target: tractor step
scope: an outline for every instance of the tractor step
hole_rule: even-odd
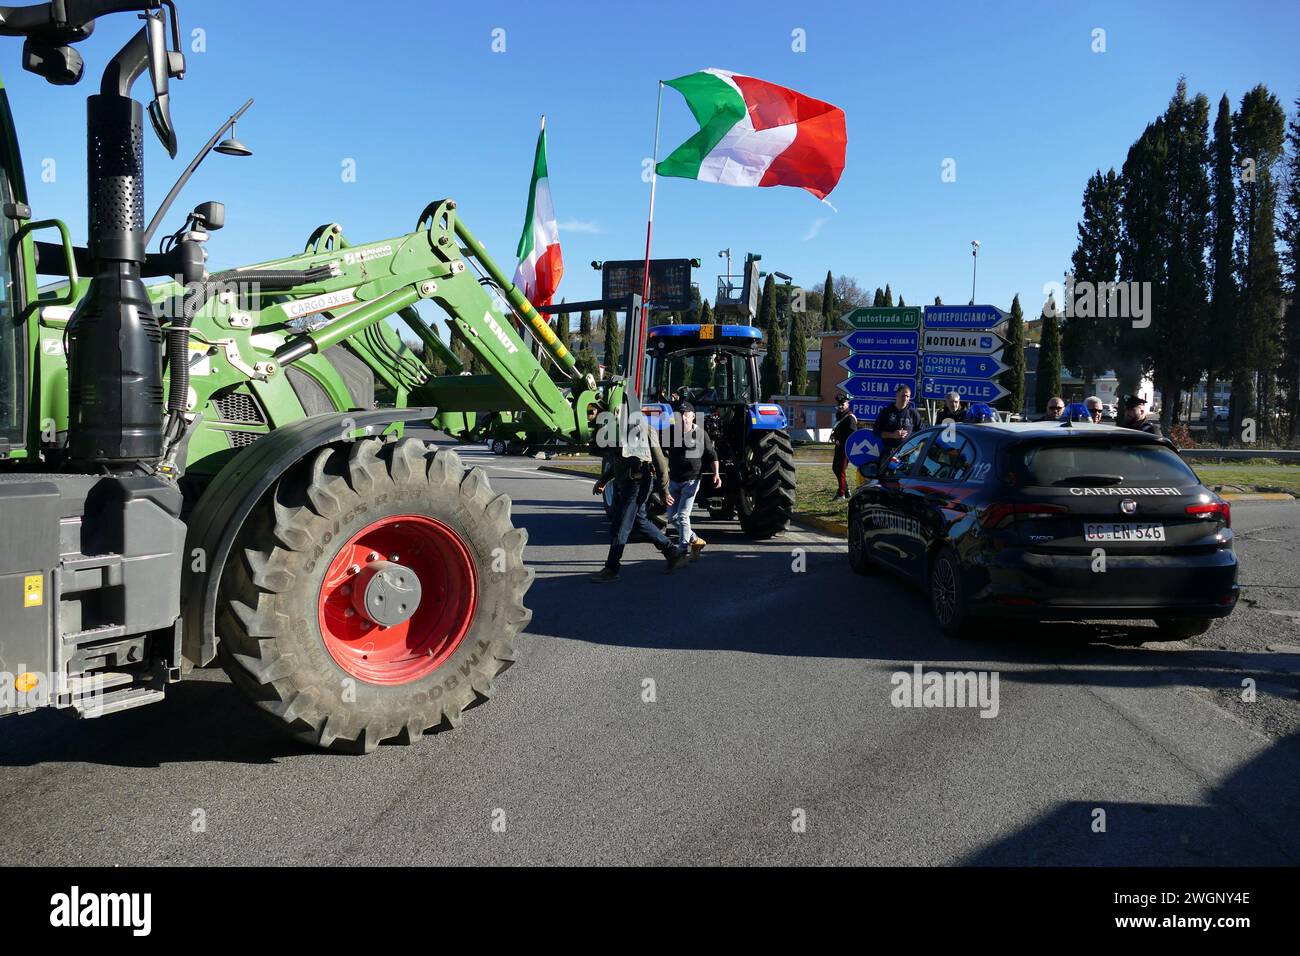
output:
[[[130,685],[109,691],[100,695],[92,694],[74,699],[72,707],[80,717],[93,718],[161,701],[164,697],[164,691],[147,685],[131,684]],[[122,675],[130,678],[132,675]]]

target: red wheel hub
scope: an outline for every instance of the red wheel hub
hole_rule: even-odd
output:
[[[365,527],[344,544],[327,568],[320,590],[318,620],[326,648],[336,663],[351,675],[374,684],[403,684],[421,679],[442,664],[460,644],[472,623],[477,603],[477,573],[471,553],[462,538],[448,526],[428,516],[408,514],[385,517]]]

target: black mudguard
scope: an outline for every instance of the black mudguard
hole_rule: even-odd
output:
[[[394,423],[429,420],[437,416],[437,408],[408,408],[316,414],[275,429],[228,462],[206,488],[189,517],[182,584],[183,630],[182,652],[187,666],[204,666],[216,655],[215,617],[219,581],[238,531],[261,497],[287,470],[317,448],[345,440],[345,434],[367,429],[367,435],[378,435]]]

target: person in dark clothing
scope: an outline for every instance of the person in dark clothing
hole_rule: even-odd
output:
[[[1159,423],[1148,418],[1146,406],[1146,399],[1136,395],[1128,395],[1124,403],[1124,412],[1121,424],[1124,427],[1141,431],[1159,436],[1163,435]]]
[[[849,496],[845,473],[847,466],[846,443],[858,427],[858,419],[850,410],[848,396],[841,393],[836,396],[836,419],[831,436],[834,447],[832,463],[832,469],[838,483],[838,491],[833,501],[847,500]]]
[[[1064,422],[1063,415],[1065,408],[1064,400],[1058,396],[1052,396],[1047,403],[1045,413],[1036,420],[1040,422]]]
[[[634,528],[647,538],[666,559],[666,571],[673,571],[684,555],[647,516],[645,505],[655,484],[658,480],[667,504],[672,505],[673,499],[667,492],[666,477],[668,466],[658,440],[657,430],[642,418],[639,423],[634,419],[628,426],[628,441],[606,456],[603,470],[593,489],[593,494],[602,495],[608,482],[613,481],[613,499],[610,518],[610,545],[604,567],[590,579],[596,583],[608,583],[618,580],[621,562],[627,543]]]
[[[958,392],[952,391],[946,395],[944,407],[939,413],[938,422],[942,423],[949,420],[959,423],[965,421],[967,409],[963,409],[961,397]]]
[[[881,445],[879,467],[882,472],[894,451],[908,438],[923,426],[920,415],[911,402],[911,387],[901,384],[896,391],[895,402],[880,412],[873,426],[873,430]]]
[[[681,401],[678,406],[681,422],[681,431],[678,440],[672,441],[667,455],[668,467],[668,488],[670,505],[666,517],[678,527],[678,550],[698,555],[706,545],[706,541],[693,533],[690,522],[691,511],[700,488],[703,475],[708,471],[712,489],[721,488],[720,465],[713,443],[705,428],[697,422],[695,408],[689,401]]]

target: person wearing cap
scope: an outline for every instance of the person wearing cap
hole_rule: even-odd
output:
[[[895,402],[883,409],[877,417],[872,429],[881,443],[879,466],[882,472],[894,451],[909,437],[922,427],[920,414],[911,403],[912,390],[907,384],[901,384],[896,390]]]
[[[833,444],[832,470],[837,480],[837,493],[833,500],[838,501],[845,500],[849,497],[846,476],[847,461],[846,446],[848,440],[857,429],[859,423],[857,417],[850,411],[849,400],[847,394],[839,393],[836,397],[836,418],[831,437]]]
[[[962,402],[960,394],[955,391],[950,391],[945,397],[943,410],[939,411],[938,420],[941,424],[949,420],[960,423],[966,420],[966,409],[962,409]]]
[[[1104,414],[1104,407],[1101,400],[1098,396],[1094,395],[1086,398],[1084,403],[1089,413],[1092,423],[1102,423]]]
[[[721,488],[720,463],[707,430],[698,423],[694,405],[685,399],[678,404],[681,426],[671,443],[667,454],[669,506],[666,517],[678,527],[678,553],[698,555],[708,543],[693,533],[690,522],[691,513],[705,470],[710,469],[711,486],[715,489]]]
[[[1147,400],[1137,395],[1128,395],[1124,403],[1124,413],[1121,423],[1122,427],[1141,431],[1158,436],[1162,435],[1161,427],[1158,423],[1148,418],[1146,405]]]
[[[1040,422],[1058,422],[1062,420],[1062,414],[1065,409],[1065,404],[1063,398],[1059,396],[1052,396],[1047,403],[1045,413],[1037,419]]]

